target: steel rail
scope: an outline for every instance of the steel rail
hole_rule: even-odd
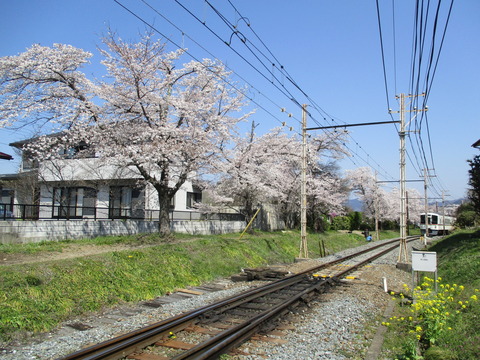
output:
[[[322,269],[363,254],[397,241],[399,239],[394,239],[389,241],[347,256],[342,257],[333,261],[325,263],[279,280],[273,282],[264,286],[246,291],[214,303],[183,313],[148,326],[72,353],[66,356],[59,358],[59,360],[112,360],[121,358],[135,351],[143,348],[163,338],[171,332],[178,331],[186,327],[196,318],[210,311],[216,310],[227,305],[238,304],[249,301],[254,298],[276,291],[299,281],[298,279]],[[385,252],[392,251],[395,247],[394,245]],[[411,237],[410,241],[419,237]]]
[[[216,359],[222,354],[227,352],[250,337],[263,323],[271,321],[284,311],[290,306],[309,293],[331,284],[331,280],[322,280],[297,294],[288,300],[278,305],[274,308],[265,311],[248,321],[247,325],[240,324],[213,337],[207,341],[196,346],[186,351],[179,355],[172,358],[172,360],[205,360]],[[340,272],[335,275],[336,278],[341,277],[388,253],[398,247],[394,245],[362,261],[348,269]]]
[[[237,325],[220,333],[212,338],[181,354],[172,358],[171,360],[216,359],[222,354],[249,338],[263,323],[270,321],[285,312],[287,308],[298,301],[306,295],[331,283],[331,280],[317,280],[317,284],[313,285],[271,309],[265,311],[250,319],[245,323]]]

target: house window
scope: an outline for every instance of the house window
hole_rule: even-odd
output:
[[[71,188],[66,187],[62,188],[53,188],[53,209],[52,218],[65,218],[69,219],[74,218],[81,218],[81,208],[79,202],[79,188]]]
[[[92,157],[91,151],[86,152],[89,150],[89,146],[83,142],[78,145],[69,147],[61,148],[59,151],[59,156],[60,154],[63,158],[70,159],[77,157],[80,152],[82,152],[83,156],[81,157]]]
[[[132,202],[131,206],[132,210],[132,218],[137,219],[144,219],[145,217],[145,204],[144,189],[138,188],[134,188],[136,189],[132,189]]]
[[[96,212],[97,192],[97,190],[92,188],[84,188],[83,195],[83,206],[82,208],[84,217],[85,216],[95,216]]]
[[[14,201],[14,190],[6,189],[1,189],[1,197],[0,201],[6,210],[13,211]]]
[[[25,171],[29,170],[36,169],[40,166],[39,165],[38,159],[35,158],[30,151],[26,150],[24,150],[22,154],[22,170]]]
[[[0,220],[13,217],[14,199],[14,190],[0,189],[1,194],[0,203]]]
[[[119,218],[129,218],[131,215],[132,189],[128,187],[115,186],[110,188],[110,195],[109,208],[110,218],[114,219]]]
[[[202,193],[200,192],[187,192],[187,205],[186,203],[187,209],[191,209],[194,207],[195,203],[200,203],[202,200]]]

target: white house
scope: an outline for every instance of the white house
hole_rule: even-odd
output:
[[[60,149],[61,159],[39,162],[30,160],[27,152],[23,153],[20,173],[34,172],[38,179],[38,195],[31,199],[28,204],[21,204],[20,199],[25,203],[25,197],[20,196],[19,190],[16,191],[15,200],[16,205],[14,211],[16,217],[20,217],[21,205],[28,205],[35,206],[38,219],[137,219],[154,220],[158,219],[158,196],[156,190],[150,185],[145,183],[139,173],[132,167],[121,168],[111,163],[107,159],[95,157],[94,152],[86,152],[82,158],[72,157],[78,149]],[[194,202],[201,202],[201,191],[194,187],[191,181],[187,181],[176,194],[171,205],[171,211],[180,212],[196,212],[193,208]],[[24,145],[34,139],[16,142],[9,145],[22,149]]]

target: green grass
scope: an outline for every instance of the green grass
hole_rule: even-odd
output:
[[[116,236],[74,241],[50,242],[22,245],[0,245],[0,254],[34,255],[37,259],[48,253],[74,251],[76,247],[86,246],[112,247],[112,251],[90,256],[15,265],[2,265],[0,275],[0,340],[7,341],[21,338],[31,333],[51,330],[61,322],[80,315],[118,304],[151,299],[190,285],[195,285],[239,272],[242,267],[255,267],[269,264],[292,263],[299,254],[300,234],[297,230],[271,233],[257,232],[252,235],[246,234],[240,239],[239,234],[231,234],[211,236],[193,236],[177,234],[168,239],[160,239],[157,234],[128,236]],[[321,235],[308,235],[309,252],[310,258],[318,257],[321,250],[319,244],[322,239],[328,254],[365,244],[363,236],[355,234],[328,232]],[[115,251],[115,245],[129,245],[131,250]]]
[[[478,275],[480,270],[480,231],[462,231],[437,241],[427,250],[437,252],[439,281],[437,285],[439,293],[435,293],[433,281],[424,282],[416,297],[416,305],[397,307],[395,318],[390,320],[389,330],[385,340],[383,353],[385,358],[412,359],[422,358],[428,360],[475,360],[480,358],[480,290],[480,279]]]
[[[165,239],[161,239],[157,234],[138,234],[140,235],[126,236],[106,236],[87,239],[77,240],[49,241],[42,241],[37,243],[17,244],[0,244],[0,253],[11,254],[35,254],[43,252],[62,252],[74,246],[81,245],[95,245],[99,246],[104,245],[146,245],[166,242]],[[186,240],[193,237],[189,235],[185,235],[181,234],[181,239]]]
[[[444,280],[448,282],[463,284],[470,287],[480,288],[480,278],[479,274],[480,268],[480,230],[475,231],[464,231],[458,232],[441,241],[435,243],[430,247],[429,251],[436,251],[438,255],[439,268],[438,270]]]

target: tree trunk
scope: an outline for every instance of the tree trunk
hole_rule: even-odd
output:
[[[249,197],[246,201],[245,206],[245,219],[247,224],[249,224],[252,219],[254,215],[254,211],[253,204],[250,198]],[[247,231],[247,233],[252,234],[254,233],[254,229],[253,226],[250,226]]]
[[[159,201],[159,233],[161,237],[168,237],[171,233],[170,212],[170,208],[171,198],[168,194],[164,192],[157,188],[158,197]]]

